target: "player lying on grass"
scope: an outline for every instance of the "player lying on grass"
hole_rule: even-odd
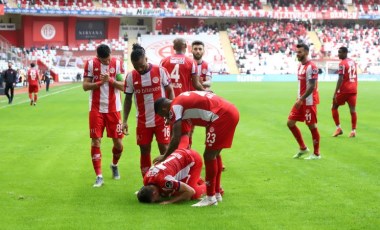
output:
[[[163,161],[151,167],[144,177],[144,186],[137,192],[137,197],[140,202],[147,203],[152,203],[161,202],[161,204],[167,204],[194,199],[198,199],[206,192],[206,186],[204,182],[200,177],[202,166],[202,160],[200,155],[196,151],[189,149],[177,149]]]

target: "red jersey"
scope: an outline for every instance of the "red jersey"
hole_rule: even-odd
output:
[[[139,74],[136,70],[134,70],[128,74],[125,80],[125,93],[134,93],[134,98],[137,110],[137,127],[155,127],[156,125],[164,122],[163,118],[155,114],[154,107],[154,101],[162,97],[165,97],[165,87],[170,84],[170,78],[168,73],[165,68],[160,67],[156,65],[149,64],[149,70],[143,75]]]
[[[192,86],[192,81],[191,79],[193,75],[196,75],[196,69],[194,61],[190,58],[187,57],[183,54],[176,54],[165,58],[161,61],[160,66],[165,67],[170,74],[171,81],[174,91],[175,96],[178,96],[180,93],[192,90],[191,89],[190,86]]]
[[[90,94],[89,107],[90,111],[98,111],[101,113],[107,113],[121,111],[122,107],[121,102],[120,91],[112,86],[107,81],[97,89],[91,90]],[[116,74],[124,74],[123,62],[115,58],[111,58],[109,65],[105,65],[100,62],[98,58],[94,58],[85,62],[84,73],[84,78],[91,78],[92,82],[96,82],[100,81],[100,74],[110,73],[110,78],[116,79]]]
[[[312,62],[308,61],[304,64],[299,64],[298,69],[298,77],[299,83],[298,94],[298,98],[299,98],[305,93],[307,88],[309,84],[309,80],[314,79],[316,81],[314,90],[313,91],[305,100],[305,105],[314,105],[319,104],[318,82],[318,69],[316,65]]]
[[[201,64],[197,64],[196,69],[196,75],[198,75],[200,80],[201,84],[206,81],[211,80],[212,76],[212,72],[210,67],[207,62],[203,61],[202,62]],[[190,87],[190,91],[194,91],[196,90],[191,83]]]
[[[358,85],[357,78],[357,67],[356,62],[348,58],[346,58],[339,63],[339,72],[338,70],[339,75],[343,75],[343,80],[341,85],[339,89],[338,88],[338,93],[357,93],[357,83]]]
[[[39,84],[39,72],[37,68],[30,68],[27,72],[28,84],[31,86],[38,86]]]
[[[188,120],[194,125],[207,127],[213,122],[220,118],[227,111],[229,111],[229,109],[233,104],[218,96],[210,92],[204,91],[189,91],[181,94],[173,100],[170,109],[169,118],[172,123],[179,120]]]
[[[195,153],[191,150],[185,149],[178,149],[168,156],[165,161],[162,162],[151,167],[144,177],[144,186],[151,185],[155,185],[159,187],[160,195],[163,197],[171,196],[177,191],[179,190],[180,185],[180,181],[186,183],[190,178],[190,171],[191,167],[195,165],[195,159],[190,155]]]

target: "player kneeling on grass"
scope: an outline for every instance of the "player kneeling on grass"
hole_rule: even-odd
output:
[[[202,160],[200,155],[196,151],[189,149],[177,149],[163,161],[151,167],[144,177],[144,185],[137,194],[137,197],[140,202],[149,203],[161,202],[161,204],[167,204],[194,199],[199,199],[206,191],[206,186],[204,182],[200,177],[202,166]],[[169,199],[163,201],[164,197]]]

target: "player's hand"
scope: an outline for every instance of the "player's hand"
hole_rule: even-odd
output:
[[[168,201],[163,201],[159,203],[162,205],[166,205],[172,203]]]
[[[160,155],[154,159],[153,162],[155,164],[159,163],[165,160],[164,155]]]
[[[129,135],[128,128],[128,127],[127,123],[123,123],[122,126],[122,128],[124,135]]]
[[[296,109],[299,109],[303,103],[304,102],[300,99],[297,99],[296,103],[295,104]]]
[[[109,78],[109,73],[104,73],[106,74],[100,74],[100,79],[103,83],[108,82],[110,77]]]

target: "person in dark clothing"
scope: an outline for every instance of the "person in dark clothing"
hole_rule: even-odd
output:
[[[46,70],[43,76],[44,76],[44,80],[46,88],[46,92],[50,91],[49,90],[50,80],[50,70]]]
[[[8,62],[8,69],[3,71],[3,76],[5,84],[5,87],[4,92],[8,99],[8,103],[11,104],[13,100],[14,94],[14,88],[18,79],[17,75],[17,71],[12,68],[13,63],[12,62]],[[9,93],[10,90],[10,95]]]

